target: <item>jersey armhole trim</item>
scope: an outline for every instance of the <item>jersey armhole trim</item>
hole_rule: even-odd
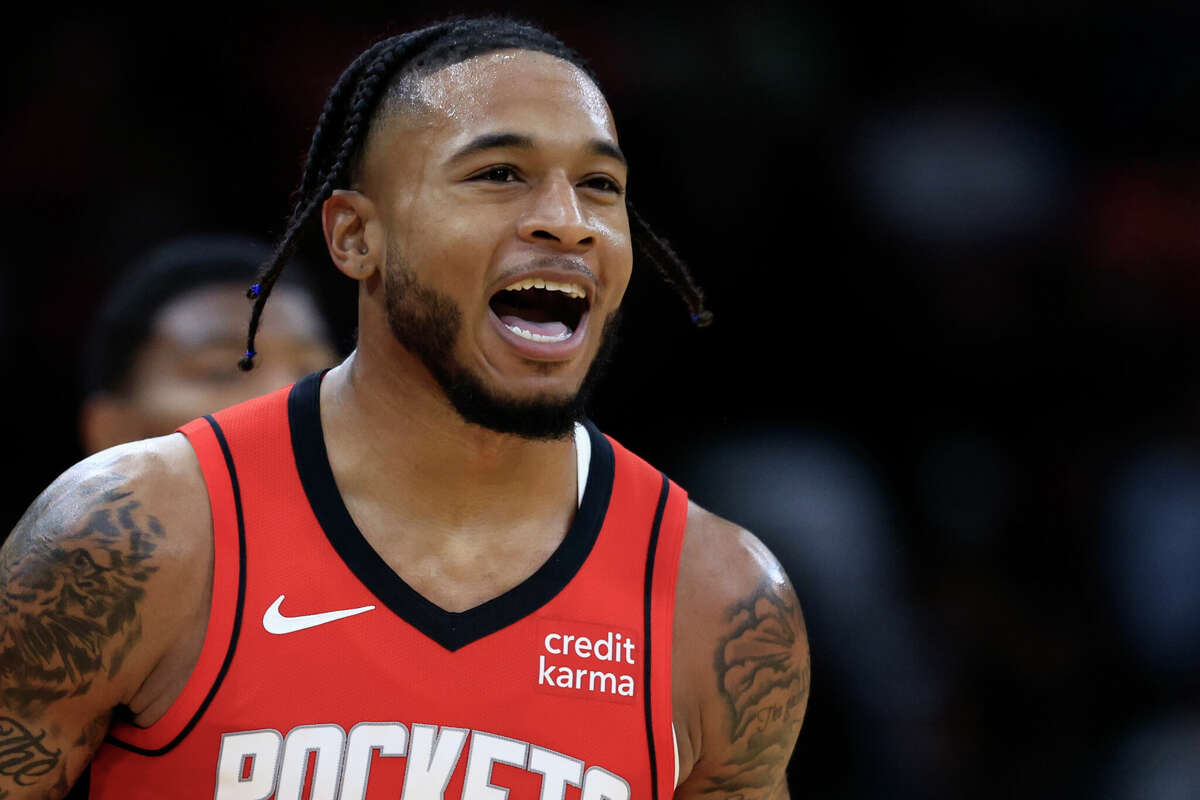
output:
[[[644,644],[643,677],[646,731],[648,748],[651,783],[651,800],[659,800],[659,791],[658,760],[654,732],[655,725],[654,702],[656,695],[654,691],[653,670],[654,657],[653,626],[654,617],[653,610],[655,564],[661,525],[669,491],[669,482],[666,476],[662,475],[662,484],[648,544],[644,588]]]
[[[141,744],[123,740],[111,732],[106,738],[107,743],[144,756],[158,756],[166,754],[179,744],[197,724],[215,696],[232,662],[242,622],[246,577],[246,550],[243,508],[237,473],[228,443],[217,421],[209,414],[201,419],[179,429],[187,435],[199,457],[199,448],[195,436],[207,434],[201,422],[206,422],[219,448],[228,477],[236,520],[237,545],[236,550],[236,602],[223,660],[216,675],[195,712],[179,732],[165,744],[158,747],[148,746],[156,740],[160,725],[170,717],[171,709],[155,724],[143,729],[128,725],[121,726],[132,740],[142,739]],[[208,639],[215,622],[213,618],[222,601],[222,589],[226,589],[233,570],[227,566],[222,572],[218,568],[221,516],[228,517],[228,511],[219,516],[218,501],[211,496],[214,488],[208,479],[208,470],[204,470],[213,510],[214,540],[214,568],[213,595],[210,605],[210,618],[198,662],[183,691],[172,706],[182,701],[192,688],[191,681],[204,678],[198,674],[200,665],[205,661],[206,651],[218,642]]]
[[[675,607],[681,551],[686,530],[688,506],[687,493],[663,475],[663,484],[655,518],[650,559],[647,564],[646,601],[647,630],[652,631],[658,643],[653,649],[647,644],[647,659],[656,658],[655,666],[645,665],[645,684],[651,689],[647,694],[647,722],[652,748],[655,739],[662,742],[662,764],[655,758],[652,773],[655,777],[652,799],[672,797],[679,782],[680,762],[674,719],[672,680]],[[669,755],[665,746],[668,736],[672,744]]]

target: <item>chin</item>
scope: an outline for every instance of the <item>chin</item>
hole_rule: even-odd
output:
[[[541,393],[529,396],[502,396],[474,387],[458,385],[446,395],[459,414],[465,421],[502,434],[509,434],[532,440],[554,440],[572,435],[575,423],[584,417],[583,399],[578,393],[565,395]]]

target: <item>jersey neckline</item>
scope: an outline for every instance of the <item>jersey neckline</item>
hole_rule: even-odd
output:
[[[392,570],[366,540],[350,515],[337,488],[328,459],[320,418],[319,395],[322,373],[312,373],[295,384],[288,395],[288,415],[292,445],[299,476],[312,511],[330,543],[357,578],[391,611],[441,646],[453,651],[498,631],[537,611],[564,589],[585,562],[598,537],[611,499],[615,462],[612,446],[590,420],[583,420],[592,447],[584,496],[571,525],[561,544],[531,577],[499,596],[461,612],[450,612],[427,600]]]

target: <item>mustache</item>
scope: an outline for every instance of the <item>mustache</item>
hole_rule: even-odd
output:
[[[506,270],[501,274],[501,278],[505,280],[541,269],[551,269],[564,272],[572,272],[584,276],[593,284],[598,283],[597,277],[582,259],[560,256],[547,255],[537,257],[520,265]]]

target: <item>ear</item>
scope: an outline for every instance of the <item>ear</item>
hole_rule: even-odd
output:
[[[352,190],[335,190],[322,206],[322,225],[327,247],[333,261],[340,271],[356,280],[364,280],[381,268],[385,251],[383,230],[377,215],[375,204],[367,196]]]
[[[81,440],[85,450],[89,455],[119,444],[143,438],[144,434],[138,424],[136,413],[124,399],[112,394],[102,392],[85,397],[80,412],[79,423]]]

